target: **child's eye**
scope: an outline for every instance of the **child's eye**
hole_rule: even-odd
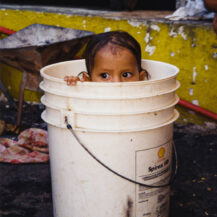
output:
[[[107,73],[101,73],[100,75],[103,79],[107,79],[109,76],[109,74]]]
[[[124,72],[122,75],[123,77],[128,78],[132,76],[132,73],[130,72]]]

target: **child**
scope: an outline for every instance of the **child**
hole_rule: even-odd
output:
[[[87,46],[85,52],[85,57],[87,72],[82,72],[77,76],[65,76],[64,79],[67,83],[67,85],[75,85],[77,81],[111,82],[128,82],[144,80],[146,78],[148,78],[148,74],[141,66],[141,49],[139,44],[131,35],[126,32],[122,31],[112,31],[99,34],[92,37]]]

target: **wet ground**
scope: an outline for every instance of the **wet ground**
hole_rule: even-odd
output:
[[[175,124],[174,133],[174,139],[176,146],[178,157],[178,163],[179,167],[177,176],[171,188],[171,194],[170,217],[203,217],[208,216],[213,217],[217,217],[217,204],[216,202],[217,196],[217,131],[214,124],[211,128],[207,129],[197,125]],[[52,217],[52,202],[51,181],[49,169],[49,163],[33,164],[24,164],[16,165],[0,163],[0,217]],[[46,125],[40,118],[40,114],[44,107],[40,104],[33,105],[25,104],[23,112],[23,120],[22,124],[23,128],[36,127],[46,129]],[[12,109],[0,101],[1,114],[0,118],[12,124],[16,122],[16,109]],[[14,135],[9,129],[1,136],[13,137]]]

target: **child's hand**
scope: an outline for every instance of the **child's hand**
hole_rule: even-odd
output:
[[[79,76],[65,76],[64,78],[64,82],[65,80],[68,86],[73,85],[77,85],[75,84],[79,81],[83,82],[86,81],[90,81],[89,75],[85,72],[82,72],[77,75]]]
[[[81,81],[80,80],[78,76],[65,76],[64,78],[64,82],[65,80],[68,86],[72,85],[76,85],[77,81]]]

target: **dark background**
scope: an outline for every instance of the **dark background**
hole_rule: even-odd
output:
[[[174,0],[153,0],[149,1],[143,0],[54,0],[56,1],[49,0],[43,1],[45,0],[36,0],[32,1],[28,0],[0,0],[0,4],[9,4],[30,5],[43,5],[67,7],[79,7],[91,9],[112,10],[175,10],[176,1]]]

